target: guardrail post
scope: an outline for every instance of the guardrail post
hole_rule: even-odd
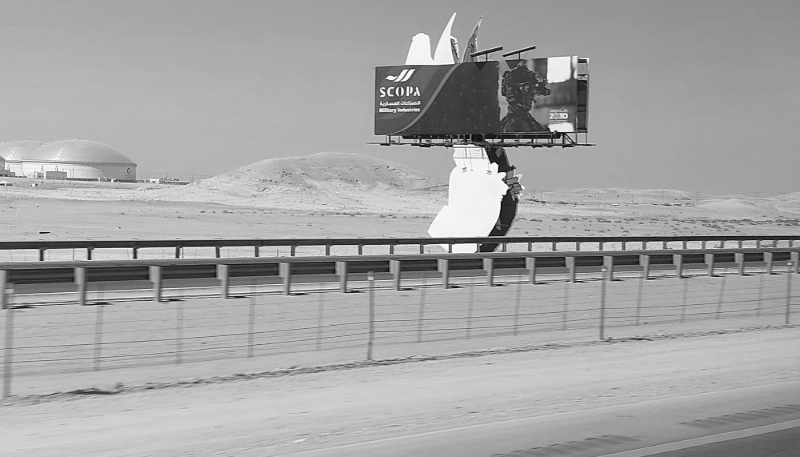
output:
[[[622,242],[621,240],[621,250],[626,250],[626,246],[627,242],[623,240]]]
[[[424,244],[421,243],[419,246],[419,254],[424,254]]]
[[[555,242],[552,242],[552,249],[551,249],[553,252],[557,251],[557,242],[553,241]]]
[[[291,245],[290,248],[290,256],[292,256],[292,257],[296,255],[296,245]]]
[[[575,256],[569,256],[565,258],[565,262],[568,269],[569,282],[574,283],[576,282],[576,277]]]
[[[340,292],[345,293],[347,292],[348,266],[346,261],[336,261],[335,266],[335,270],[336,274],[339,278]]]
[[[260,258],[260,246],[256,245],[254,247],[254,257],[258,258],[259,256]]]
[[[325,254],[326,256],[330,256],[331,250],[331,244],[326,244],[325,247]]]
[[[389,253],[390,255],[395,253],[395,244],[393,243],[389,245]]]
[[[604,249],[604,243],[605,242],[602,241],[598,242],[598,247],[599,251],[603,251]]]
[[[739,239],[738,242],[738,248],[740,248],[740,250],[743,246],[743,240]]]
[[[608,281],[613,281],[614,269],[614,261],[613,263],[614,257],[612,256],[603,256],[603,266],[600,271],[604,270],[603,280],[606,280],[606,275]]]
[[[580,250],[581,245],[580,241],[576,241],[575,245],[576,251],[580,251],[581,249]]]
[[[390,260],[389,264],[390,272],[393,277],[393,288],[396,292],[400,290],[401,276],[401,262],[398,260]]]
[[[736,265],[737,263],[738,272],[740,276],[745,276],[745,262],[744,257],[745,259],[744,253],[736,253],[734,254]]]
[[[283,281],[283,295],[290,295],[291,291],[291,263],[285,262],[281,262],[279,265],[279,275]]]
[[[793,265],[792,272],[796,274],[800,272],[798,263],[800,263],[800,252],[791,252],[790,255],[790,261]]]
[[[529,278],[529,284],[536,284],[536,257],[527,257],[525,260],[525,266],[528,272]]]
[[[162,276],[162,266],[149,266],[149,274],[150,280],[152,284],[153,290],[153,301],[157,302],[161,301],[163,279]]]
[[[44,261],[45,259],[45,249],[41,248],[39,250],[39,261]]]
[[[133,248],[132,249],[132,258],[134,259],[138,259],[138,249],[139,248],[135,247]]]
[[[82,267],[74,267],[74,280],[77,285],[78,291],[78,304],[83,307],[86,303],[87,289],[87,279],[86,268]]]
[[[230,284],[229,265],[217,265],[217,278],[220,282],[220,291],[222,299],[229,299],[229,288]]]
[[[683,278],[683,255],[681,254],[673,254],[673,263],[675,266],[676,277],[679,279]]]
[[[666,250],[668,249],[667,242],[668,241],[663,241],[662,244],[662,250]]]
[[[486,285],[492,288],[493,284],[494,272],[494,267],[493,258],[483,258],[483,267],[486,273]]]
[[[707,273],[709,277],[713,277],[714,275],[715,262],[714,255],[713,253],[708,253],[704,255],[705,262],[707,266]]]
[[[93,248],[87,248],[87,260],[92,260],[92,258]]]
[[[221,247],[219,246],[215,246],[215,258],[220,258],[221,256]]]
[[[178,246],[176,246],[175,249],[175,258],[178,259],[180,258],[181,254],[181,248]]]
[[[773,253],[771,252],[764,252],[763,257],[764,260],[766,264],[766,274],[770,275],[773,274]]]
[[[639,263],[642,268],[642,277],[645,281],[650,279],[650,255],[640,255],[640,259]]]
[[[448,290],[449,286],[449,259],[437,259],[437,269],[441,275],[443,288]]]
[[[363,244],[358,243],[358,255],[363,255]]]

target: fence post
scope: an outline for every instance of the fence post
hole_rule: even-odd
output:
[[[786,325],[790,324],[790,313],[792,290],[792,272],[793,274],[792,268],[793,264],[791,261],[787,263],[787,295],[785,317],[785,323]]]
[[[93,371],[99,371],[101,362],[102,352],[102,337],[103,315],[103,311],[104,305],[100,304],[96,304],[96,318],[95,333],[94,356],[94,362]]]
[[[335,264],[335,270],[336,274],[339,278],[339,289],[341,293],[347,293],[347,278],[348,280],[347,273],[348,267],[347,262],[343,261],[337,261]]]
[[[684,323],[685,317],[686,308],[688,303],[689,277],[688,276],[684,278],[684,284],[682,300],[680,323]]]
[[[424,315],[426,284],[427,275],[423,272],[423,280],[422,284],[420,288],[420,300],[418,318],[418,324],[417,341],[419,344],[422,340],[422,336]]]
[[[564,300],[563,304],[562,319],[562,326],[561,330],[566,332],[567,328],[568,313],[569,295],[569,290],[570,282],[565,280]]]
[[[514,328],[513,332],[514,336],[518,336],[519,317],[521,302],[521,295],[522,289],[523,279],[522,275],[520,275],[517,288],[516,295],[515,305]]]
[[[717,309],[715,318],[717,321],[720,317],[724,298],[725,285],[726,281],[726,276],[722,275]]]
[[[443,289],[449,289],[449,263],[448,259],[437,259],[437,268],[441,275]]]
[[[324,297],[325,295],[324,292],[320,294],[318,306],[317,326],[316,343],[316,350],[321,350],[322,329],[324,314]]]
[[[279,274],[282,279],[283,285],[283,295],[290,295],[291,291],[291,264],[287,262],[280,262],[279,265]]]
[[[0,309],[6,309],[6,295],[7,281],[8,275],[6,270],[0,270]]]
[[[370,271],[368,274],[369,286],[369,336],[368,345],[367,360],[372,360],[373,356],[373,352],[375,328],[374,329],[375,319],[375,311],[374,288],[374,272]]]
[[[468,341],[470,339],[471,335],[472,316],[474,296],[474,280],[471,279],[469,289],[468,308],[467,313],[466,334],[465,336]]]
[[[12,363],[13,352],[14,308],[8,305],[5,312],[6,323],[5,330],[4,359],[3,388],[3,394],[2,398],[5,399],[11,395],[12,371],[13,364]]]
[[[181,300],[177,300],[176,302],[176,356],[175,361],[176,365],[180,365],[182,362],[182,346],[183,324],[183,304]]]
[[[605,266],[601,268],[602,277],[601,282],[601,293],[600,316],[600,341],[604,340],[605,333],[605,314],[606,296],[606,292],[607,270]]]
[[[82,306],[86,305],[87,287],[87,273],[85,267],[74,267],[74,280],[77,285],[78,300],[78,304]]]
[[[247,357],[252,359],[254,350],[254,340],[255,318],[256,290],[257,284],[253,285],[252,292],[249,305],[248,328],[248,352]]]
[[[529,284],[536,284],[536,257],[526,257],[525,261],[526,265],[525,266],[528,271],[529,279]]]
[[[486,274],[486,285],[489,287],[493,287],[494,267],[493,258],[483,258],[483,267]]]
[[[637,302],[635,317],[635,324],[637,327],[640,323],[641,310],[643,298],[644,284],[647,279],[647,273],[644,267],[642,270],[638,287]]]
[[[389,265],[390,273],[393,277],[393,290],[398,291],[400,290],[401,280],[401,260],[390,260]]]
[[[217,278],[220,282],[220,291],[222,299],[229,299],[230,274],[230,270],[229,265],[217,265]]]
[[[681,254],[673,254],[673,263],[675,266],[676,277],[679,279],[683,278],[683,255]]]
[[[162,288],[162,284],[163,280],[162,275],[162,266],[149,266],[149,274],[150,280],[153,286],[153,301],[157,302],[161,302]]]

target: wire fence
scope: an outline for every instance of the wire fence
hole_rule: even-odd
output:
[[[117,371],[118,378],[125,380],[125,370],[138,370],[139,376],[146,367],[185,366],[213,361],[258,360],[262,365],[281,355],[290,355],[294,365],[315,361],[307,355],[326,353],[329,361],[402,356],[500,346],[624,337],[708,329],[788,324],[791,320],[793,291],[791,272],[768,274],[761,269],[742,276],[727,270],[714,277],[690,274],[683,278],[666,274],[645,280],[637,271],[609,281],[588,273],[580,275],[573,284],[560,275],[544,276],[535,284],[527,283],[527,276],[504,276],[496,286],[488,286],[482,277],[469,278],[449,289],[442,288],[439,275],[426,276],[396,292],[386,282],[369,280],[351,293],[319,292],[286,296],[263,292],[256,284],[243,289],[231,300],[189,298],[174,294],[164,302],[113,301],[97,290],[87,306],[68,305],[34,306],[12,302],[3,313],[2,339],[4,343],[4,398],[12,394],[11,385],[24,385],[27,379],[45,379],[55,389],[61,375]]]

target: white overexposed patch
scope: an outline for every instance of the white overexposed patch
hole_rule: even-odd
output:
[[[406,60],[405,65],[433,65],[433,60],[431,57],[431,50],[430,39],[428,35],[423,33],[418,33],[412,37],[412,41]]]
[[[563,57],[549,57],[547,64],[547,79],[548,83],[558,83],[568,81],[572,75],[572,56],[565,56]]]
[[[451,32],[456,13],[454,12],[441,35],[433,56],[433,63],[437,65],[455,64],[451,42],[452,37]]]
[[[475,146],[456,146],[453,156],[456,166],[450,173],[448,203],[438,214],[427,232],[433,237],[477,237],[488,236],[499,217],[501,200],[509,188],[503,180],[505,173],[499,173],[497,164],[490,163],[483,149]],[[453,246],[453,252],[477,252],[477,244],[461,244]],[[447,245],[442,246],[448,250]]]

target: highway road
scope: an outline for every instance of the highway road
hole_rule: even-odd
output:
[[[386,457],[415,456],[444,457],[457,455],[461,457],[676,457],[693,456],[716,457],[795,457],[800,455],[800,381],[679,397],[571,413],[543,416],[471,426],[285,455],[300,457],[363,457],[380,455]]]

